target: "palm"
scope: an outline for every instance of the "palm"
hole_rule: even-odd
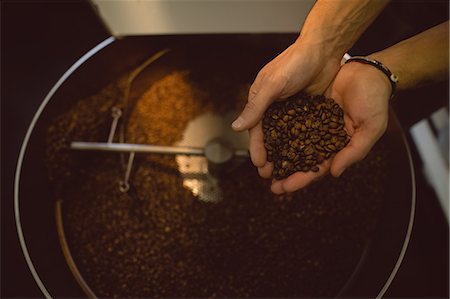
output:
[[[341,106],[344,111],[344,121],[347,132],[351,137],[349,144],[332,158],[322,163],[319,167],[319,172],[315,173],[311,172],[305,173],[299,172],[295,173],[287,178],[279,181],[275,181],[272,185],[272,191],[278,193],[291,192],[300,189],[321,177],[330,171],[335,176],[339,176],[345,168],[365,157],[374,144],[381,136],[384,132],[387,125],[388,105],[389,96],[391,91],[389,83],[382,73],[378,70],[370,66],[357,63],[350,63],[342,67],[333,81],[326,91],[325,95],[332,98]]]

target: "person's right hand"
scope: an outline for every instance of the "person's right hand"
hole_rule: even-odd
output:
[[[334,78],[340,66],[341,59],[340,55],[334,55],[320,45],[305,43],[299,38],[296,42],[261,69],[252,85],[251,85],[246,106],[238,118],[233,122],[232,126],[234,130],[239,131],[249,130],[250,140],[249,149],[252,162],[258,169],[260,175],[265,178],[269,178],[272,174],[273,167],[273,163],[267,162],[267,154],[264,145],[262,126],[262,119],[266,110],[271,103],[277,100],[283,100],[303,90],[311,94],[322,94],[326,89]]]

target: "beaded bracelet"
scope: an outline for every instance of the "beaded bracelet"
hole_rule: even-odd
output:
[[[346,60],[345,63],[347,63],[353,61],[367,64],[371,65],[375,67],[384,73],[388,78],[390,82],[392,87],[391,98],[392,99],[394,95],[398,81],[398,77],[389,70],[385,65],[380,62],[376,60],[361,56],[355,56]]]

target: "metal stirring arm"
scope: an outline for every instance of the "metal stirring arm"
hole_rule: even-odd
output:
[[[204,147],[169,146],[143,144],[121,143],[117,143],[113,142],[119,120],[123,114],[121,109],[117,107],[112,107],[111,114],[112,118],[113,118],[107,142],[92,142],[74,141],[70,143],[70,148],[74,150],[99,151],[127,153],[141,153],[154,154],[179,155],[208,156],[208,147],[212,148],[218,145],[221,152],[227,151],[227,154],[233,157],[249,157],[248,150],[242,149],[232,149],[228,146],[217,140],[214,140],[212,144],[208,144]]]
[[[249,151],[245,149],[235,149],[229,146],[229,144],[218,139],[211,140],[205,147],[167,146],[144,144],[120,143],[113,142],[119,120],[122,115],[122,109],[113,106],[111,115],[113,119],[108,137],[107,142],[95,142],[73,141],[70,145],[70,149],[74,150],[89,151],[98,151],[124,153],[129,153],[123,180],[119,181],[119,187],[121,192],[127,192],[130,187],[129,181],[134,159],[136,153],[172,155],[205,156],[212,170],[219,169],[233,158],[249,158]]]
[[[75,141],[71,143],[70,148],[74,150],[81,150],[100,151],[113,152],[132,153],[130,152],[139,153],[160,154],[171,155],[184,155],[205,156],[205,149],[198,147],[165,146],[157,145],[149,145],[139,144],[123,143],[101,142],[83,142]],[[248,150],[243,149],[234,150],[233,157],[249,157]]]
[[[104,151],[111,152],[120,152],[124,153],[128,152],[143,153],[157,154],[180,155],[195,155],[199,156],[204,155],[204,151],[202,148],[186,147],[176,147],[170,146],[150,145],[139,144],[123,143],[116,143],[94,142],[80,142],[76,141],[71,143],[70,148],[76,150]]]
[[[129,181],[134,159],[136,153],[138,153],[172,155],[182,155],[205,156],[211,166],[211,170],[216,169],[220,169],[220,165],[224,165],[233,158],[248,158],[249,156],[248,150],[240,149],[236,150],[229,147],[217,140],[213,140],[203,148],[192,147],[170,146],[136,144],[105,142],[78,142],[80,141],[71,142],[70,148],[74,150],[99,151],[129,153],[128,161],[124,175],[124,179],[119,182],[119,187],[121,192],[127,192],[130,187]]]

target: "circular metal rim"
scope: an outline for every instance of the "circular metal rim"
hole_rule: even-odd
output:
[[[90,50],[75,62],[61,77],[51,89],[42,102],[34,115],[32,120],[28,128],[20,149],[19,156],[17,161],[14,184],[14,212],[16,227],[20,245],[29,269],[35,281],[45,298],[52,298],[51,294],[49,293],[36,270],[29,254],[22,228],[20,215],[19,198],[19,192],[21,172],[22,165],[28,143],[35,126],[45,108],[55,93],[59,88],[82,64],[116,40],[115,37],[111,36],[101,42]]]
[[[401,265],[406,254],[407,249],[410,241],[415,217],[416,201],[415,171],[412,157],[411,152],[407,140],[403,131],[401,131],[402,140],[405,145],[408,158],[409,165],[411,169],[411,176],[412,196],[410,212],[409,220],[404,242],[403,243],[399,256],[389,276],[384,285],[376,297],[377,299],[382,298],[392,283]],[[395,115],[390,114],[394,116],[395,120],[399,123]]]
[[[74,63],[61,77],[51,89],[40,105],[33,118],[28,128],[20,149],[19,155],[16,166],[14,185],[14,211],[16,228],[21,248],[28,267],[35,281],[45,298],[53,298],[42,281],[30,257],[23,232],[20,218],[19,197],[19,193],[21,170],[23,161],[29,140],[36,124],[45,108],[61,85],[84,63],[116,40],[115,36],[110,36],[91,49]],[[411,237],[415,215],[416,201],[416,192],[414,167],[411,152],[405,136],[401,131],[402,140],[405,145],[411,170],[412,199],[409,220],[404,242],[396,262],[389,276],[376,297],[377,299],[382,298],[392,283],[398,271],[406,253]]]

